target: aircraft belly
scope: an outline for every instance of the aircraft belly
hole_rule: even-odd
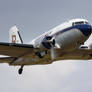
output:
[[[37,60],[34,58],[21,58],[23,57],[19,58],[12,63],[11,65],[31,65],[36,64]]]
[[[52,63],[51,58],[49,54],[45,56],[43,57],[45,58],[39,58],[39,57],[35,55],[30,55],[29,53],[29,55],[21,57],[22,58],[19,58],[12,63],[11,65],[16,65],[14,66],[21,65],[35,65],[48,64]]]

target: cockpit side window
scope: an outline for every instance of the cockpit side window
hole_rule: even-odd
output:
[[[74,22],[73,21],[72,26],[74,26]]]
[[[88,24],[87,20],[86,22],[85,20],[85,24]]]

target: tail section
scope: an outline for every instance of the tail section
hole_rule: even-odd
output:
[[[22,45],[23,41],[20,35],[19,30],[16,26],[14,26],[10,29],[9,34],[9,42],[12,43],[21,43]]]

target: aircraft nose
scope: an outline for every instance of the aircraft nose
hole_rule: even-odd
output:
[[[90,25],[81,25],[79,28],[82,33],[86,36],[89,36],[91,34],[92,30],[92,26]]]

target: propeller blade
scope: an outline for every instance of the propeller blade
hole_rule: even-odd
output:
[[[51,55],[51,59],[54,60],[56,58],[56,54],[53,46],[50,51]]]

